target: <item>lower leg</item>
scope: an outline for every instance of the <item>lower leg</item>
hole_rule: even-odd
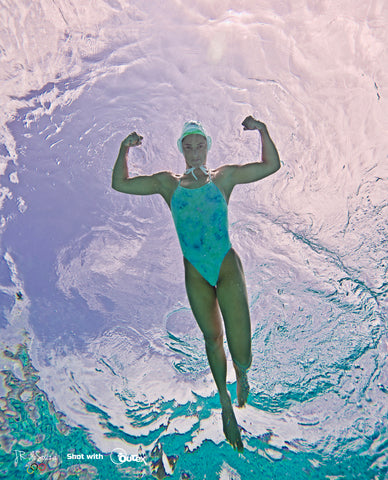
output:
[[[205,341],[206,345],[206,350],[209,364],[220,396],[220,400],[222,408],[222,414],[223,430],[226,437],[233,447],[241,451],[243,450],[243,446],[239,429],[236,418],[234,414],[231,399],[226,384],[226,374],[227,368],[225,352],[223,346],[223,337],[221,336],[214,341]]]
[[[240,259],[232,249],[226,256],[221,268],[219,281],[217,287],[217,296],[224,320],[226,335],[236,374],[237,386],[237,395],[239,407],[245,405],[249,392],[249,387],[247,375],[247,371],[251,364],[252,359],[251,350],[251,327],[248,302],[244,276]]]
[[[223,335],[211,340],[205,338],[206,352],[210,368],[220,396],[220,401],[223,406],[227,406],[231,404],[230,396],[227,390],[226,378],[227,370],[227,366],[226,357],[223,345]],[[236,373],[237,385],[237,394],[239,406],[243,406],[246,402],[247,397],[249,393],[249,386],[247,377],[247,373],[252,361],[252,357],[249,353],[249,361],[245,364],[241,364],[235,359],[233,359],[233,365]]]
[[[226,378],[227,366],[226,357],[223,345],[223,336],[221,336],[216,339],[210,341],[205,338],[206,351],[209,364],[210,368],[218,390],[220,397],[221,404],[226,404],[230,403],[230,398],[227,389],[226,382]]]
[[[241,364],[235,360],[233,360],[233,365],[236,373],[237,389],[237,396],[239,408],[246,404],[250,389],[248,380],[247,373],[252,361],[252,356],[250,355],[249,362],[244,365]]]

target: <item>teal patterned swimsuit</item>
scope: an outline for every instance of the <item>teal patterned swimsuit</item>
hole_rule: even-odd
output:
[[[171,210],[181,247],[184,256],[211,285],[216,286],[222,262],[225,256],[231,247],[228,230],[227,203],[222,193],[212,181],[209,174],[209,182],[198,188],[192,189],[182,187],[179,183],[171,199]]]

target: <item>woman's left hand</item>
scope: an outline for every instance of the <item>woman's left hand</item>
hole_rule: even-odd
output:
[[[262,122],[259,121],[255,119],[251,116],[247,116],[242,123],[244,130],[254,130],[256,129],[262,131],[266,129],[266,125]]]

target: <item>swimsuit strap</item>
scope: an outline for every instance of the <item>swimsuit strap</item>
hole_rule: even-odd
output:
[[[192,167],[188,169],[183,173],[187,175],[191,173],[196,181],[197,180],[198,180],[197,176],[195,175],[194,171],[198,168],[209,177],[209,181],[211,181],[211,179],[210,172],[206,166],[202,165],[198,167]]]

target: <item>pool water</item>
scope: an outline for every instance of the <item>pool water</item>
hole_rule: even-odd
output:
[[[69,0],[4,2],[0,33],[1,88],[0,203],[0,335],[1,359],[0,408],[0,478],[95,479],[169,478],[182,479],[388,479],[387,246],[386,25],[388,19],[384,1],[264,1],[102,0],[74,3]],[[161,198],[123,195],[110,189],[111,172],[122,139],[134,130],[145,137],[142,146],[130,151],[129,172],[135,175],[167,170],[181,173],[185,166],[175,144],[185,120],[200,119],[214,140],[207,165],[251,162],[259,158],[260,144],[257,132],[244,132],[240,123],[249,114],[266,123],[280,153],[282,169],[260,182],[236,187],[229,205],[230,238],[244,265],[252,319],[253,361],[250,373],[251,392],[246,408],[235,409],[245,448],[241,455],[232,449],[222,434],[219,398],[207,362],[203,340],[186,299],[181,252],[169,210]],[[228,354],[228,387],[236,405],[235,380]]]

